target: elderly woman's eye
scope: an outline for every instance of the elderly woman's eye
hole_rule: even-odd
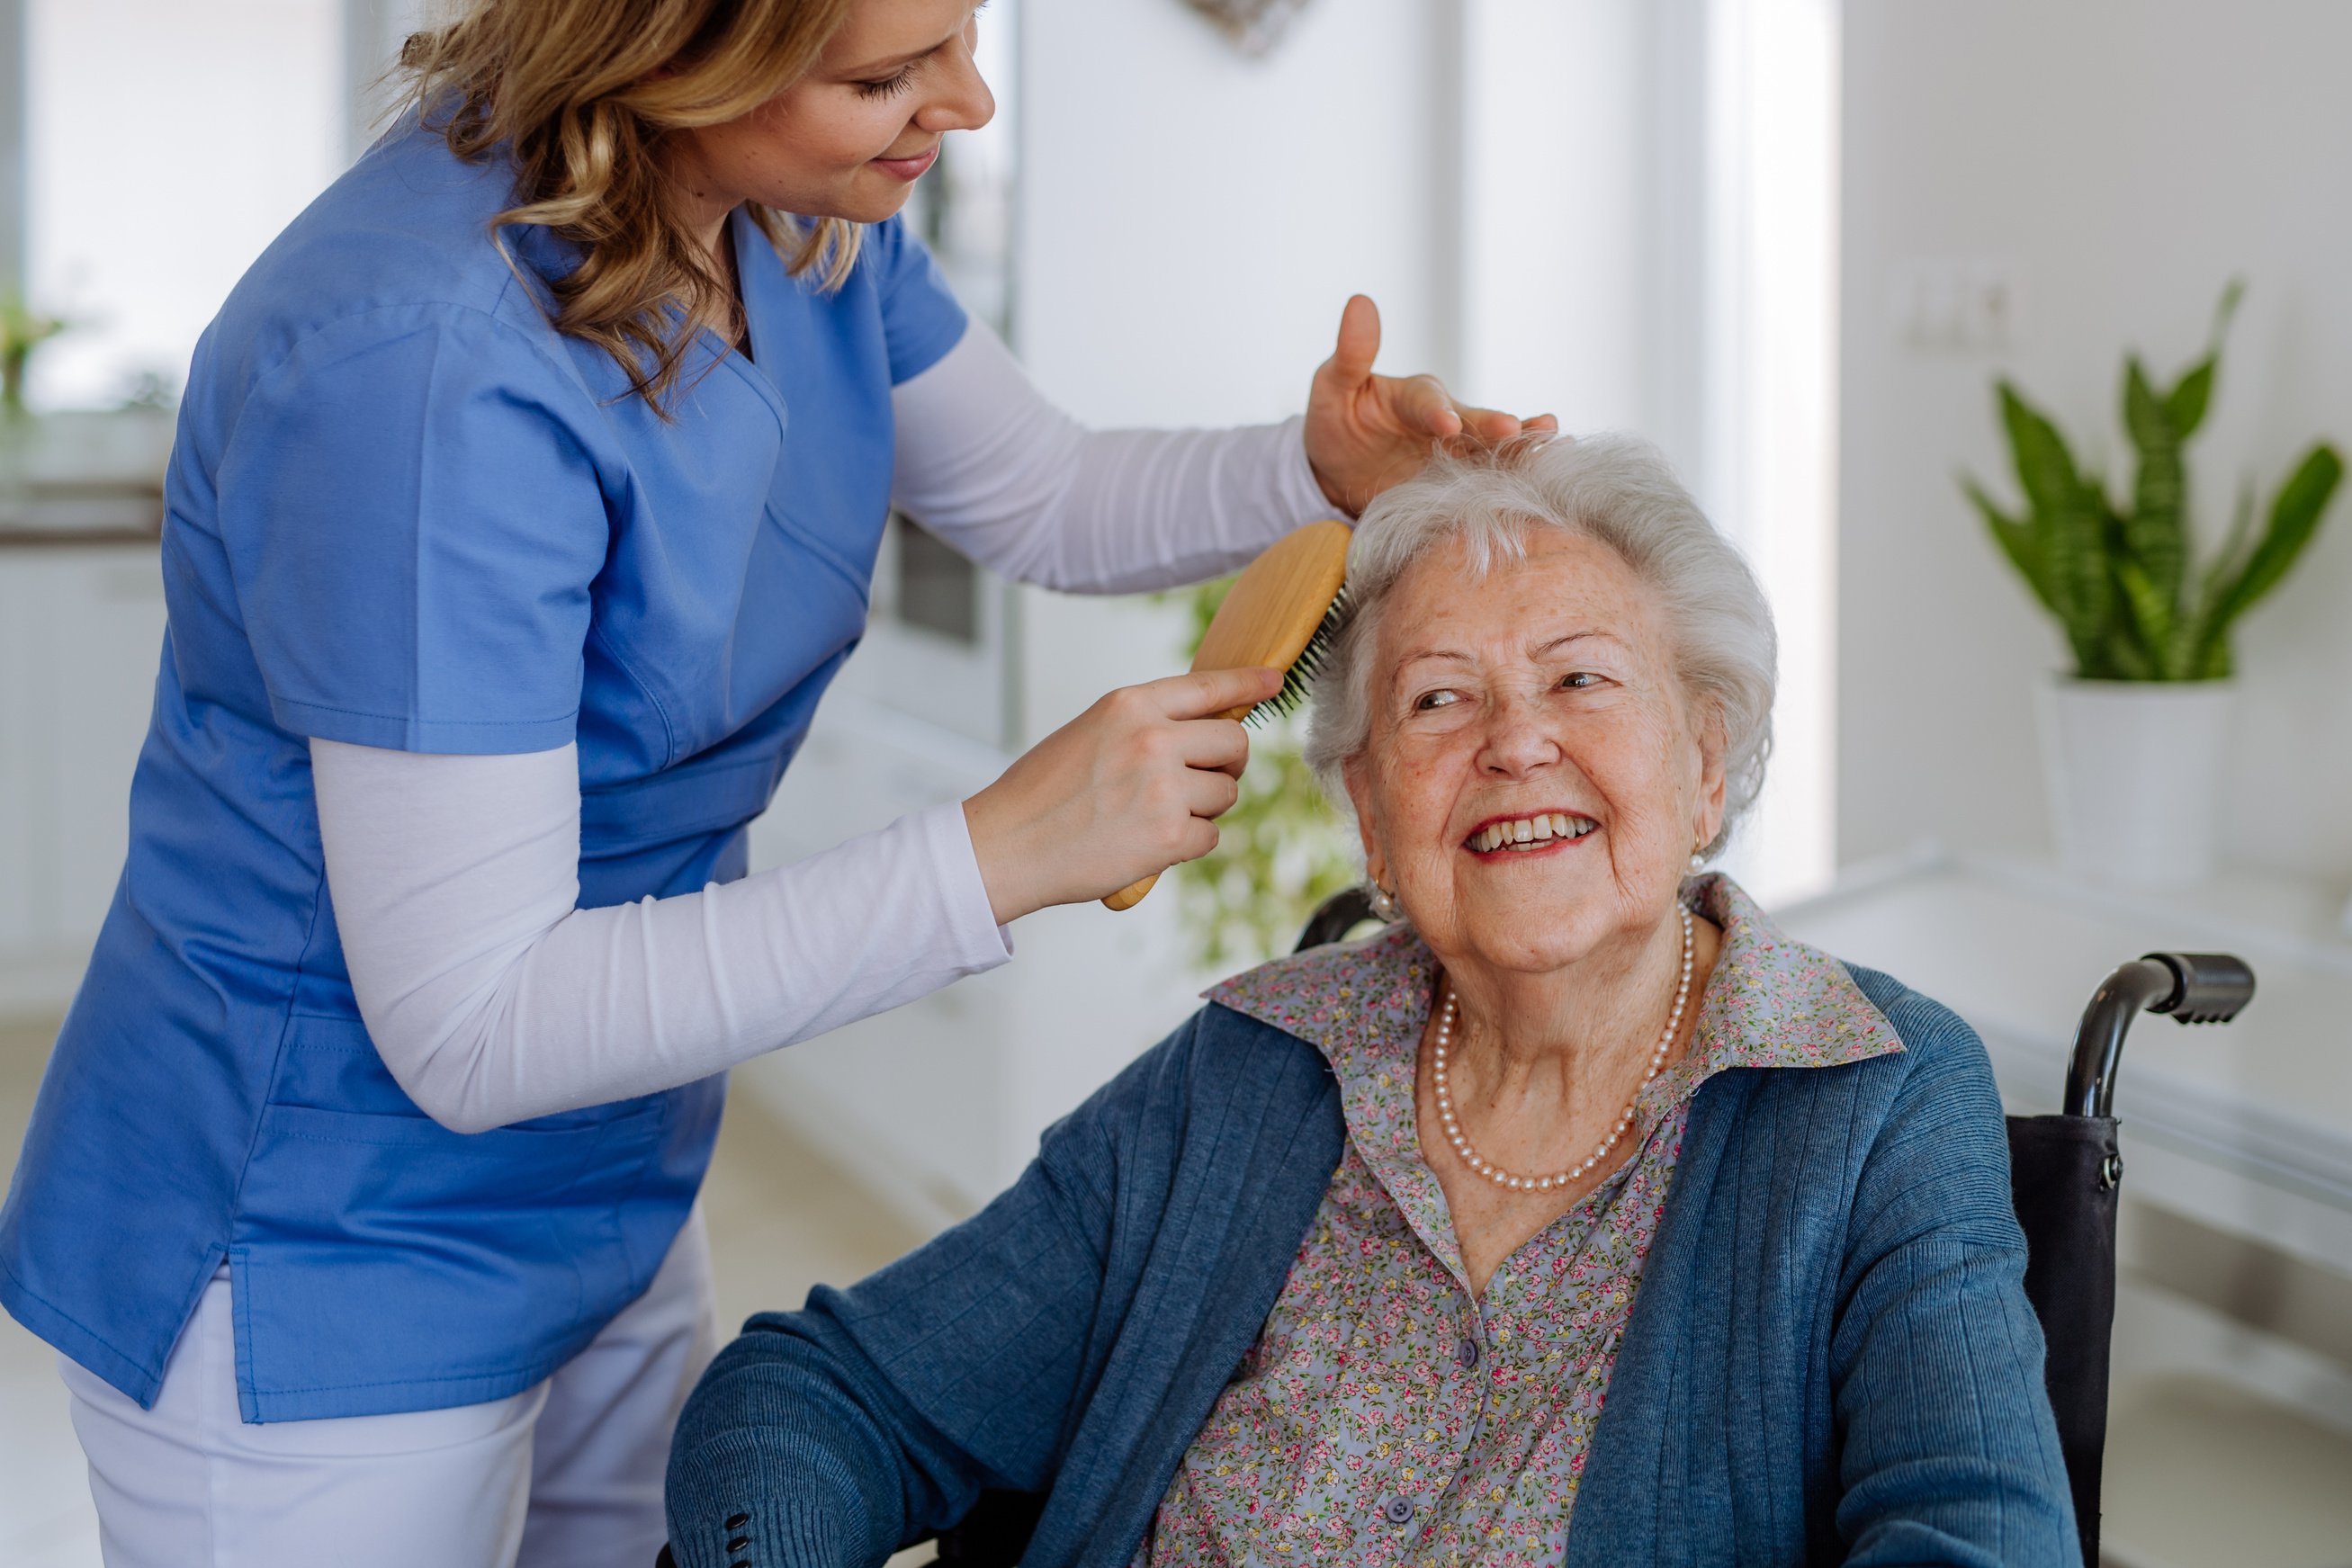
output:
[[[1413,700],[1412,706],[1414,711],[1428,711],[1453,705],[1460,700],[1459,694],[1450,690],[1442,689],[1422,694]]]
[[[1588,689],[1600,684],[1601,679],[1598,674],[1589,672],[1573,672],[1562,677],[1560,684],[1562,688],[1578,690]]]

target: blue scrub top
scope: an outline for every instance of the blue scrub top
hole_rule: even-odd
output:
[[[0,1223],[0,1301],[25,1325],[137,1401],[152,1403],[171,1345],[222,1260],[232,1269],[241,1408],[251,1422],[442,1407],[510,1396],[549,1375],[645,1289],[690,1207],[717,1131],[724,1079],[467,1136],[429,1121],[390,1077],[357,1014],[327,894],[306,738],[436,753],[517,753],[579,744],[583,906],[684,893],[743,873],[746,824],[766,806],[828,682],[860,637],[892,479],[891,388],[944,356],[966,324],[929,256],[896,220],[867,229],[856,271],[836,293],[792,278],[753,225],[733,220],[753,359],[703,339],[665,423],[603,351],[554,332],[547,286],[577,255],[543,228],[488,229],[511,195],[509,166],[457,162],[439,137],[409,125],[382,141],[294,222],[244,277],[196,350],[170,472],[162,554],[170,617],[152,723],[132,784],[129,859],[89,967],[55,1050]]]

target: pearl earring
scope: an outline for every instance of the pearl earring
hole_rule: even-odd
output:
[[[1369,901],[1372,914],[1384,923],[1393,923],[1400,917],[1401,910],[1392,894],[1384,887],[1375,883],[1372,888]]]

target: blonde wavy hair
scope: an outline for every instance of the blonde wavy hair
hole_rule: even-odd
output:
[[[468,0],[455,21],[409,37],[400,56],[410,102],[459,158],[477,162],[502,150],[516,169],[515,204],[494,216],[492,225],[541,225],[582,247],[583,264],[552,285],[557,329],[605,350],[657,410],[677,388],[688,350],[704,328],[730,341],[741,331],[740,308],[728,276],[677,214],[660,148],[670,132],[734,120],[772,98],[812,68],[855,0]],[[845,281],[857,256],[860,228],[843,218],[805,219],[757,205],[749,210],[796,277],[814,273],[828,289]]]

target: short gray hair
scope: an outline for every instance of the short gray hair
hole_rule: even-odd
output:
[[[1778,639],[1761,586],[1738,549],[1714,528],[1654,446],[1633,435],[1607,434],[1578,438],[1528,438],[1492,452],[1438,455],[1419,476],[1383,493],[1362,513],[1349,550],[1347,583],[1350,613],[1316,676],[1306,759],[1341,810],[1349,810],[1343,770],[1369,744],[1370,660],[1384,602],[1411,565],[1428,550],[1453,538],[1465,541],[1472,571],[1482,575],[1498,560],[1523,560],[1528,527],[1562,528],[1609,547],[1662,598],[1685,690],[1721,726],[1727,787],[1725,821],[1705,853],[1717,854],[1760,789],[1770,747]]]

